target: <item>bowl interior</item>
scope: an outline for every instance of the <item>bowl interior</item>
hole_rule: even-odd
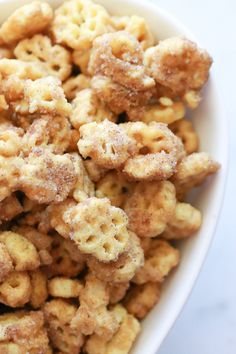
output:
[[[209,152],[214,158],[222,164],[222,167],[218,174],[209,180],[204,186],[199,189],[199,192],[194,199],[194,205],[198,207],[203,213],[203,225],[197,235],[183,242],[178,245],[181,250],[182,257],[181,264],[168,280],[165,284],[160,302],[152,311],[143,322],[141,334],[131,354],[154,354],[157,350],[171,327],[183,306],[192,288],[205,257],[213,235],[222,202],[227,166],[227,138],[223,112],[216,91],[216,82],[214,79],[214,71],[203,93],[203,100],[199,108],[187,116],[192,119],[201,139],[201,150]],[[111,14],[122,15],[130,15],[134,14],[142,16],[146,19],[157,39],[163,39],[175,35],[182,35],[194,39],[191,33],[181,24],[175,19],[164,11],[144,0],[121,0],[117,1],[107,0],[95,0],[100,4],[104,5]],[[21,5],[32,2],[30,0],[0,0],[0,23],[14,10]],[[47,1],[54,6],[58,5],[63,1],[57,0]]]

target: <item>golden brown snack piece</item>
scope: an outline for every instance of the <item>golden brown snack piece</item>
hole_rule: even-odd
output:
[[[24,353],[34,354],[38,353],[43,354],[49,354],[49,341],[47,335],[46,329],[43,327],[44,323],[43,313],[40,311],[15,311],[17,312],[4,314],[0,316],[0,329],[1,327],[0,343],[6,351],[2,353],[13,354],[26,354]],[[12,349],[16,349],[20,351],[11,351]]]
[[[5,119],[4,117],[0,117],[0,155],[6,157],[12,157],[17,156],[20,152],[22,148],[22,138],[24,131],[20,128],[15,127],[10,120]]]
[[[69,198],[64,201],[58,204],[51,205],[47,208],[51,227],[57,231],[62,237],[67,238],[69,237],[70,233],[70,225],[69,225],[63,220],[64,213],[72,207],[76,206],[77,203],[71,198]]]
[[[145,257],[145,261],[144,266],[138,269],[134,278],[133,277],[133,282],[137,284],[143,284],[147,282],[163,282],[165,278],[170,272],[172,269],[178,265],[180,256],[179,255],[179,251],[173,247],[166,241],[156,239],[150,242],[150,249],[146,252]]]
[[[102,339],[95,334],[90,337],[86,343],[85,349],[88,354],[114,354],[112,353],[121,354],[128,354],[136,338],[140,331],[140,324],[137,319],[133,316],[127,313],[124,307],[120,305],[116,305],[113,311],[117,319],[120,323],[120,327],[113,337],[107,342],[104,338]]]
[[[42,307],[42,306],[45,302],[48,296],[47,283],[47,277],[40,269],[30,272],[31,289],[30,304],[34,309],[38,309]]]
[[[108,198],[111,202],[111,204],[117,207],[121,207],[122,208],[125,201],[126,201],[130,194],[133,190],[135,186],[135,184],[130,183],[120,174],[119,174],[115,171],[111,171],[106,174],[96,185],[96,197],[101,198]]]
[[[77,331],[70,326],[72,320],[76,313],[76,306],[71,304],[65,300],[61,299],[55,299],[46,303],[43,310],[45,317],[45,321],[48,328],[48,334],[54,348],[59,350],[66,354],[79,354],[81,349],[84,342],[84,338],[82,334]]]
[[[90,87],[86,89],[82,90],[77,93],[75,98],[72,102],[72,112],[70,116],[70,121],[75,129],[79,129],[83,125],[89,123],[95,122],[99,123],[107,119],[114,122],[116,121],[116,117],[104,104],[95,94]]]
[[[78,145],[79,150],[81,154],[84,158],[91,157],[96,164],[102,167],[107,168],[117,168],[121,167],[124,162],[131,156],[136,152],[135,140],[129,137],[124,130],[117,125],[105,119],[102,123],[91,123],[83,125],[80,129],[81,136]]]
[[[71,327],[75,329],[79,332],[86,335],[90,335],[95,333],[99,336],[108,340],[112,338],[113,334],[117,331],[118,327],[118,323],[113,313],[106,308],[109,302],[109,294],[108,289],[106,283],[104,283],[91,274],[86,275],[86,282],[84,287],[81,291],[79,297],[80,305],[71,323]]]
[[[70,226],[70,237],[75,243],[81,252],[87,254],[92,255],[102,262],[109,262],[117,259],[120,254],[124,251],[128,243],[129,236],[127,229],[128,220],[126,215],[123,210],[112,206],[107,198],[101,199],[93,197],[94,198],[89,198],[75,206],[70,208],[64,213],[63,218],[64,222]]]
[[[181,140],[172,133],[164,123],[151,122],[148,125],[142,122],[130,122],[119,125],[127,134],[130,138],[135,139],[138,151],[135,156],[129,158],[126,162],[123,168],[123,172],[128,179],[136,181],[147,181],[168,179],[175,171],[177,163],[184,155],[184,149]]]
[[[0,59],[6,58],[8,59],[12,59],[14,57],[13,50],[9,47],[1,45],[0,46]]]
[[[182,141],[184,145],[185,150],[187,154],[191,154],[198,151],[199,145],[199,138],[196,131],[194,129],[192,122],[184,119],[175,122],[170,125],[169,127],[175,135],[177,135]]]
[[[34,80],[47,76],[48,74],[44,67],[39,63],[29,62],[25,62],[20,60],[4,58],[0,60],[0,73],[2,77],[2,79],[7,79],[11,77],[11,76],[15,76],[20,79],[25,80],[27,79]]]
[[[1,202],[0,203],[0,224],[1,222],[2,221],[8,221],[12,219],[23,212],[23,208],[16,196],[14,194],[6,198]]]
[[[52,25],[52,32],[56,42],[66,44],[68,47],[82,51],[87,50],[91,47],[94,39],[107,31],[110,20],[109,15],[103,7],[88,0],[71,0],[63,3],[55,12],[55,16]]]
[[[77,298],[79,295],[83,287],[82,283],[78,280],[76,279],[72,279],[60,276],[52,278],[48,282],[48,289],[49,295],[54,296],[52,297],[69,298]]]
[[[22,164],[22,160],[16,157],[12,157],[8,158],[0,156],[0,172],[1,170],[0,177],[0,202],[11,195],[17,188],[18,181],[20,174],[20,169]]]
[[[12,271],[7,277],[0,285],[0,303],[2,303],[6,305],[14,308],[17,307],[22,307],[28,302],[29,302],[31,294],[31,285],[30,278],[27,272],[22,272]]]
[[[67,150],[67,152],[78,152],[78,148],[77,145],[80,138],[80,134],[78,130],[72,128],[71,131],[69,144]]]
[[[133,232],[129,232],[129,242],[125,250],[119,257],[117,261],[112,261],[108,263],[100,262],[95,258],[91,257],[87,259],[87,264],[91,272],[99,279],[107,282],[123,284],[125,282],[129,282],[135,275],[138,270],[144,263],[144,254],[140,244],[140,240]]]
[[[14,50],[14,54],[17,59],[27,62],[31,62],[38,63],[43,66],[48,73],[48,75],[56,76],[62,81],[66,80],[70,75],[72,69],[70,52],[63,47],[59,45],[53,45],[51,40],[49,37],[39,34],[38,34],[30,38],[24,39],[18,43]]]
[[[29,37],[44,30],[49,24],[52,20],[53,16],[53,12],[49,4],[45,2],[33,1],[32,3],[23,6],[19,8],[3,23],[0,29],[0,36],[3,41],[8,44],[11,44],[20,40],[25,37]]]
[[[14,269],[13,263],[8,251],[7,247],[2,243],[0,243],[0,282],[4,281],[7,277]]]
[[[134,316],[139,319],[143,319],[149,312],[159,300],[161,292],[161,287],[160,283],[147,282],[141,285],[135,285],[131,287],[126,296],[123,303],[128,312]]]
[[[96,164],[95,163],[92,159],[87,159],[89,160],[84,160],[83,162],[86,169],[90,178],[93,182],[97,182],[107,173],[107,169],[101,167]]]
[[[176,172],[172,177],[172,181],[176,187],[177,197],[179,200],[183,200],[183,199],[190,189],[198,186],[204,182],[207,177],[217,172],[220,168],[220,164],[213,160],[208,153],[202,152],[194,153],[185,157],[182,161],[178,164]]]
[[[63,83],[63,87],[66,97],[69,101],[73,100],[76,96],[77,93],[82,90],[90,88],[91,77],[90,79],[90,77],[83,74],[80,74],[74,77],[71,77]]]
[[[109,292],[109,303],[114,305],[121,301],[125,296],[128,289],[129,289],[130,284],[129,282],[126,282],[122,283],[110,283],[108,284]]]
[[[74,50],[72,54],[72,59],[74,64],[80,68],[81,73],[87,76],[91,75],[90,74],[88,69],[91,53],[91,49],[87,49],[85,50]]]
[[[38,202],[39,203],[48,203],[53,202],[57,203],[65,200],[75,185],[77,180],[76,172],[71,158],[69,154],[57,155],[39,148],[34,150],[25,160],[25,162],[21,169],[21,175],[19,181],[20,190],[24,192],[28,198]]]
[[[186,92],[184,96],[182,98],[183,102],[191,109],[196,109],[199,105],[201,101],[201,97],[198,91],[191,90],[187,92]]]
[[[172,37],[162,41],[161,40],[157,46],[147,49],[145,53],[145,64],[150,70],[157,83],[169,87],[177,94],[183,94],[191,90],[200,90],[205,83],[207,81],[212,60],[208,53],[204,50],[199,48],[195,43],[185,38],[177,37]]]
[[[158,182],[152,181],[154,182],[143,182],[136,185],[133,192],[127,200],[124,206],[124,209],[128,216],[129,220],[129,229],[135,232],[139,237],[154,237],[160,235],[165,230],[167,223],[171,221],[175,211],[176,201],[174,185],[168,181],[162,181]]]

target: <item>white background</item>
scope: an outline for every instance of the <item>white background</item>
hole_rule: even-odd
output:
[[[197,283],[182,313],[157,354],[236,354],[236,156],[236,98],[236,0],[151,0],[172,13],[190,29],[214,58],[214,69],[218,78],[220,96],[224,103],[226,114],[226,118],[230,127],[229,131],[230,153],[230,168],[223,210],[213,244]]]

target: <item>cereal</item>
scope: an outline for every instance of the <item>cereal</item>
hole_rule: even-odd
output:
[[[67,298],[77,298],[79,295],[83,287],[80,281],[75,279],[71,279],[64,277],[55,277],[48,281],[48,289],[49,295],[50,295],[54,297]]]
[[[13,76],[15,76],[20,79],[24,80],[28,79],[33,80],[33,81],[44,77],[47,76],[47,71],[46,73],[45,69],[40,63],[26,62],[20,60],[3,58],[5,59],[0,59],[0,73],[2,77],[2,79],[8,79]]]
[[[200,103],[201,101],[201,97],[198,91],[191,90],[187,92],[186,93],[183,97],[183,100],[187,106],[191,109],[196,109]]]
[[[3,221],[8,221],[12,219],[23,212],[23,210],[22,206],[19,201],[14,194],[2,200],[4,201],[0,202],[0,220]]]
[[[90,178],[93,182],[97,182],[106,174],[107,170],[107,169],[101,167],[94,163],[95,162],[91,159],[86,159],[88,160],[84,160],[83,162],[86,169]]]
[[[78,66],[82,74],[86,75],[86,76],[90,74],[89,71],[88,67],[91,54],[91,49],[87,50],[74,50],[73,54],[72,55],[73,63]]]
[[[74,77],[71,77],[63,83],[63,87],[66,97],[69,101],[73,100],[76,96],[77,93],[82,90],[90,88],[91,77],[90,79],[90,77],[83,74],[80,74]]]
[[[10,121],[4,118],[0,117],[0,155],[6,157],[10,157],[17,156],[20,152],[22,148],[22,142],[23,130],[20,128],[15,127]]]
[[[0,285],[0,303],[2,303],[6,305],[14,308],[18,307],[22,307],[28,302],[29,302],[31,294],[31,287],[30,278],[27,272],[22,272],[12,271],[7,277]]]
[[[125,282],[123,283],[110,283],[109,286],[109,300],[110,304],[116,304],[122,300],[124,298],[127,291],[129,287],[129,282]]]
[[[34,1],[32,3],[21,7],[14,12],[2,25],[0,29],[0,36],[3,41],[8,44],[11,44],[20,40],[25,37],[29,37],[44,30],[51,22],[53,17],[53,13],[51,8],[48,3],[44,2]]]
[[[184,145],[185,150],[188,155],[198,151],[199,145],[199,139],[191,121],[183,119],[181,119],[171,124],[169,127],[175,135],[177,135],[182,141]]]
[[[11,195],[17,188],[18,179],[20,174],[21,161],[17,158],[13,157],[8,158],[0,156],[0,202]]]
[[[4,243],[0,243],[0,282],[4,281],[6,278],[14,269],[13,263],[6,246],[5,247]]]
[[[31,290],[30,305],[35,309],[41,308],[41,307],[45,302],[48,296],[47,283],[47,278],[45,274],[41,271],[38,270],[30,272],[31,286]]]
[[[69,198],[64,201],[56,205],[52,205],[48,207],[49,218],[51,227],[56,230],[59,234],[65,238],[68,238],[70,234],[70,227],[63,219],[64,213],[72,207],[76,206],[76,202],[73,199]]]
[[[165,229],[168,222],[171,221],[174,215],[176,203],[175,192],[175,187],[170,181],[162,181],[160,182],[138,183],[135,187],[133,192],[127,200],[125,204],[124,209],[128,216],[129,220],[129,228],[141,237],[154,237],[161,234]]]

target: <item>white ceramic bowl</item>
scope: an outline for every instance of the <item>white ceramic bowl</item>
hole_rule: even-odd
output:
[[[217,81],[214,77],[214,72],[212,72],[210,80],[204,90],[204,98],[201,105],[192,115],[192,119],[201,139],[201,150],[209,152],[222,166],[221,170],[202,187],[196,197],[193,203],[203,212],[203,225],[197,235],[182,243],[180,246],[182,257],[181,263],[178,268],[167,281],[160,301],[143,322],[142,331],[131,354],[155,354],[168,332],[175,321],[192,289],[198,274],[205,258],[214,233],[223,200],[224,188],[226,178],[228,154],[227,151],[227,143],[226,124],[220,101],[216,92],[217,86]],[[177,35],[184,35],[189,38],[195,40],[190,32],[177,20],[157,6],[144,0],[95,0],[100,4],[104,5],[111,14],[122,15],[130,15],[134,14],[142,16],[146,19],[157,39],[163,39],[170,36]],[[0,0],[0,23],[18,7],[24,4],[32,2],[30,0]],[[63,1],[57,0],[49,0],[48,2],[55,7]]]

